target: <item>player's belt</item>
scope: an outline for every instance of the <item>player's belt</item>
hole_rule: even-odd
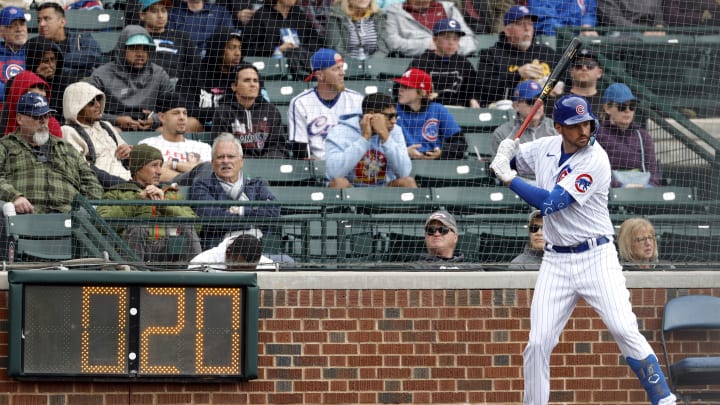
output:
[[[580,244],[573,246],[557,246],[547,243],[544,250],[560,253],[581,253],[586,251],[590,249],[610,242],[609,238],[605,236],[602,237],[591,239]]]

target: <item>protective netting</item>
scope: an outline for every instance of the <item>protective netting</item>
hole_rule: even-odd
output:
[[[601,125],[596,141],[607,149],[616,174],[609,195],[609,208],[616,231],[625,220],[639,216],[655,227],[627,240],[640,244],[650,236],[656,241],[658,261],[679,268],[719,262],[718,167],[720,103],[715,93],[720,84],[720,11],[715,3],[668,1],[642,11],[629,2],[584,2],[581,10],[531,1],[528,9],[494,1],[434,2],[411,0],[406,3],[352,0],[315,2],[279,0],[275,3],[129,0],[92,9],[96,2],[65,4],[66,41],[58,41],[65,67],[54,75],[41,75],[41,63],[26,63],[51,85],[50,105],[64,110],[56,116],[61,126],[87,102],[82,97],[62,100],[65,89],[79,79],[91,83],[106,95],[103,119],[121,130],[119,137],[132,146],[162,134],[154,131],[163,124],[173,130],[165,140],[193,140],[209,145],[222,132],[231,132],[244,148],[241,191],[221,187],[226,196],[198,200],[203,194],[192,190],[198,176],[214,177],[212,164],[201,165],[219,155],[197,147],[156,143],[175,178],[162,175],[166,197],[177,191],[177,202],[141,201],[143,183],[136,201],[108,199],[108,186],[103,200],[86,195],[75,200],[69,213],[6,216],[3,243],[6,261],[27,262],[91,258],[152,268],[183,267],[198,253],[216,246],[228,235],[249,234],[261,237],[263,255],[281,263],[280,267],[331,268],[362,265],[461,267],[503,269],[528,248],[531,207],[491,175],[488,166],[500,139],[513,135],[572,37],[581,38],[582,48],[563,76],[564,91],[586,96]],[[413,158],[397,160],[385,142],[359,141],[361,121],[345,115],[361,112],[361,100],[371,94],[387,94],[393,103],[380,105],[374,113],[403,131],[401,152]],[[426,221],[430,213],[444,209],[454,216],[457,247],[465,263],[417,263],[427,251]],[[428,72],[441,109],[436,111],[421,100],[419,113],[398,93],[425,89],[422,76],[406,73],[411,66]],[[30,38],[27,57],[47,31],[42,4],[31,4],[24,11]],[[523,134],[522,142],[552,134],[552,94],[542,113]],[[130,68],[133,50],[146,47],[154,70],[144,76],[145,63]],[[179,127],[166,113],[171,106],[184,107],[193,119]],[[241,74],[243,63],[252,64],[259,75],[259,90]],[[347,180],[351,188],[327,187],[337,177]],[[387,186],[395,177],[413,180],[398,187]],[[311,58],[319,48],[334,48],[338,53],[319,51],[324,58]],[[344,76],[329,71],[338,62],[344,65]],[[10,27],[1,27],[7,45]],[[1,25],[13,19],[3,13]],[[153,42],[136,39],[149,34]],[[260,177],[268,188],[251,180]]]

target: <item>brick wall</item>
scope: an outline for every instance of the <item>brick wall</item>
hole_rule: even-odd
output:
[[[261,289],[259,336],[259,379],[236,384],[78,383],[47,383],[19,382],[7,378],[7,291],[0,292],[0,405],[193,404],[263,404],[428,403],[441,404],[521,403],[522,386],[522,354],[529,327],[529,305],[533,291],[528,288],[502,289],[283,289]],[[552,402],[572,404],[643,404],[647,402],[638,382],[624,363],[616,345],[593,310],[582,301],[575,311],[552,357]],[[720,295],[720,288],[632,288],[631,299],[643,333],[660,353],[659,332],[663,304],[674,295],[699,294]],[[715,341],[704,346],[720,353],[720,344]]]

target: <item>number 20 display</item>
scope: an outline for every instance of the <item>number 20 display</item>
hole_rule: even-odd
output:
[[[257,376],[257,287],[254,273],[135,272],[93,272],[19,271],[9,273],[10,293],[10,335],[9,372],[13,377],[33,379],[56,378],[107,380],[135,379],[148,381],[250,379]]]

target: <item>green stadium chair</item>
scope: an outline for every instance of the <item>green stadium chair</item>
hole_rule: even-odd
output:
[[[151,131],[124,131],[119,134],[123,140],[130,145],[137,145],[142,140],[147,138],[157,136],[161,134],[159,132]]]
[[[353,210],[359,213],[365,213],[370,214],[374,213],[381,214],[395,213],[428,212],[431,210],[431,190],[423,188],[379,187],[355,187],[342,190],[342,200]]]
[[[476,42],[478,51],[485,49],[490,48],[496,44],[499,38],[499,34],[476,34]],[[477,68],[477,64],[473,65]]]
[[[287,64],[287,60],[283,58],[261,57],[245,57],[244,61],[251,64],[257,68],[262,79],[266,81],[269,80],[279,80],[288,79],[289,71]]]
[[[498,127],[512,118],[512,112],[507,110],[491,109],[476,109],[465,107],[448,107],[449,111],[453,116],[458,125],[466,131],[471,132],[492,132]]]
[[[281,116],[281,121],[282,125],[287,126],[288,124],[288,113],[289,105],[285,104],[275,104],[275,105],[279,112]]]
[[[314,178],[310,168],[310,162],[304,160],[282,159],[273,159],[251,158],[249,157],[244,159],[244,166],[243,171],[247,177],[260,177],[266,181],[272,186],[304,186],[313,184]]]
[[[348,57],[344,59],[345,63],[345,80],[356,80],[369,79],[371,78],[366,69],[364,60],[353,59]]]
[[[125,15],[124,11],[120,10],[105,9],[101,10],[76,9],[65,11],[66,23],[65,27],[70,30],[91,31],[121,31],[125,25]]]
[[[371,76],[379,80],[385,80],[399,77],[406,71],[412,60],[412,58],[390,58],[383,56],[376,56],[374,55],[366,60],[366,69]]]
[[[185,139],[193,140],[201,142],[212,145],[216,134],[212,132],[200,132],[196,133],[185,133]]]
[[[493,137],[492,133],[484,132],[471,132],[464,134],[468,147],[466,153],[466,158],[470,160],[477,160],[483,162],[490,162],[495,153],[493,146]]]
[[[696,195],[696,189],[688,187],[660,186],[662,187],[644,188],[614,188],[610,189],[608,207],[612,213],[641,215],[664,214],[681,214],[693,212],[704,212],[706,207],[702,201],[698,201]]]
[[[33,9],[34,10],[25,10],[26,25],[28,30],[29,34],[37,33],[38,29],[37,10]],[[33,37],[30,34],[29,38]]]
[[[286,205],[281,206],[281,215],[286,215],[310,213],[317,213],[333,211],[340,206],[332,203],[341,203],[341,193],[339,189],[333,189],[324,187],[304,186],[271,186],[270,190],[280,202],[293,204],[292,206]]]
[[[348,89],[352,89],[360,93],[363,97],[370,94],[380,93],[383,94],[392,95],[392,82],[384,80],[354,80],[350,81],[346,81],[344,86]]]
[[[99,45],[102,51],[103,55],[110,55],[116,47],[121,31],[100,31],[98,32],[93,32],[92,35]]]
[[[270,100],[270,102],[276,105],[288,105],[293,98],[308,88],[306,83],[294,81],[282,80],[275,81],[271,80],[266,80],[264,83],[265,89]]]
[[[72,259],[72,230],[70,214],[27,214],[5,217],[5,236],[8,242],[8,258],[11,262],[14,260],[23,262],[44,261],[59,261]]]
[[[499,268],[507,268],[503,266],[508,263],[522,252],[528,241],[528,232],[526,228],[526,224],[514,223],[480,224],[476,223],[467,225],[463,227],[463,231],[467,239],[474,239],[474,253],[478,261],[484,263],[501,263],[504,265]]]
[[[439,187],[462,186],[483,186],[495,184],[495,180],[490,176],[487,162],[483,162],[468,160],[412,160],[412,166],[411,176],[415,178],[418,187]]]
[[[522,213],[530,212],[530,208],[527,203],[511,190],[505,187],[437,187],[431,189],[432,193],[432,200],[441,208],[447,210],[455,215],[479,214]],[[522,214],[525,218],[527,214]]]
[[[659,260],[677,263],[715,263],[720,262],[720,252],[717,248],[720,244],[720,227],[717,223],[700,225],[676,223],[677,224],[655,224],[656,235],[658,246]]]

